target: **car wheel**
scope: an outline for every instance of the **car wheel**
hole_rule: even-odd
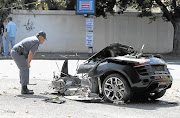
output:
[[[162,90],[162,91],[155,93],[150,93],[150,97],[148,97],[152,100],[156,100],[157,98],[161,98],[166,92],[166,90]]]
[[[112,75],[107,76],[103,82],[102,88],[104,97],[106,101],[113,102],[117,102],[122,101],[126,102],[131,98],[131,94],[132,94],[131,90],[126,80],[121,75],[117,74],[110,74]]]

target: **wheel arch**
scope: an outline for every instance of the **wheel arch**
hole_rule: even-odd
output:
[[[111,70],[104,72],[100,77],[101,81],[101,85],[102,84],[106,77],[112,74],[118,74],[125,78],[125,79],[130,87],[131,89],[131,84],[132,84],[129,77],[125,72],[116,70]]]

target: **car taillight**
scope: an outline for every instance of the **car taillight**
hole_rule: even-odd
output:
[[[150,65],[147,63],[134,63],[134,67],[141,66]]]

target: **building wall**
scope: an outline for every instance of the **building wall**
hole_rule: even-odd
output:
[[[139,50],[144,43],[145,45],[144,52],[149,53],[166,53],[172,51],[173,47],[173,28],[171,24],[172,23],[164,22],[161,17],[161,14],[157,14],[157,18],[155,22],[149,23],[149,18],[138,18],[136,12],[130,12],[119,15],[108,15],[107,19],[100,17],[93,17],[94,21],[94,27],[93,34],[94,32],[93,49],[95,53],[100,50],[106,46],[112,43],[116,42],[134,47],[135,49]],[[17,32],[16,43],[20,41],[24,38],[30,36],[35,35],[38,31],[43,30],[47,33],[48,40],[44,44],[40,46],[39,51],[44,52],[88,52],[88,47],[85,46],[86,36],[86,18],[82,15],[76,15],[74,11],[32,11],[18,10],[14,10],[12,15],[13,21],[17,24],[18,30]]]

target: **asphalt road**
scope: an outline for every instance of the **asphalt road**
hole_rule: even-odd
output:
[[[87,102],[69,100],[62,97],[56,95],[50,94],[54,92],[53,90],[49,89],[48,85],[53,78],[53,72],[58,70],[57,64],[61,68],[64,61],[62,60],[33,60],[31,64],[30,73],[30,84],[38,84],[29,86],[29,88],[34,90],[35,94],[33,95],[21,95],[20,92],[19,76],[19,72],[15,64],[12,60],[0,60],[0,118],[123,118],[180,118],[180,71],[179,73],[180,67],[180,61],[177,60],[167,61],[168,67],[174,79],[172,88],[168,90],[165,96],[154,102],[131,102],[127,104],[118,105],[111,103],[93,103],[86,101]],[[75,76],[76,72],[76,68],[79,64],[85,62],[82,60],[79,61],[75,60],[71,60],[69,63],[69,73]],[[56,98],[57,96],[61,100],[65,100],[65,103],[60,104],[43,101],[46,99],[52,98]]]

